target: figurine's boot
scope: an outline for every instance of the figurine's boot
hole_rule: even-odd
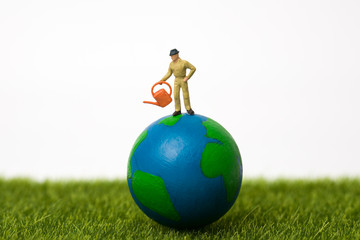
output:
[[[173,114],[173,116],[176,116],[181,114],[181,111],[175,111]]]
[[[191,109],[187,110],[188,114],[190,115],[194,115],[194,111],[190,108]]]

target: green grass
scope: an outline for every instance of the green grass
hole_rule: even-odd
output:
[[[360,179],[281,180],[271,181],[245,179],[238,199],[230,211],[218,221],[201,229],[191,230],[175,230],[162,226],[147,218],[137,207],[131,197],[125,181],[70,181],[64,182],[48,181],[40,183],[24,179],[14,179],[8,180],[0,179],[0,239],[360,239]]]

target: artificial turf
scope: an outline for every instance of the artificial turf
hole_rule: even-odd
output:
[[[25,179],[0,179],[0,239],[212,239],[360,239],[360,179],[279,180],[269,181],[258,179],[244,180],[239,197],[230,211],[218,221],[200,229],[190,230],[177,230],[162,226],[149,219],[140,211],[131,197],[126,182],[122,180],[110,181],[103,180],[91,181],[46,181],[41,183]]]

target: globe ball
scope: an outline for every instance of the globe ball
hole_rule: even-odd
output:
[[[219,219],[231,208],[239,193],[242,181],[242,162],[238,146],[228,131],[217,122],[205,116],[183,114],[175,117],[167,116],[156,121],[147,127],[136,140],[129,156],[127,178],[129,189],[136,204],[147,216],[161,224],[176,228],[195,228],[209,224]]]

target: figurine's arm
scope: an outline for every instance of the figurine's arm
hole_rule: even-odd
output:
[[[189,73],[184,80],[186,79],[186,81],[190,79],[196,70],[196,69],[192,64],[187,61],[185,63],[185,67],[190,69],[190,72]]]
[[[172,74],[172,70],[170,66],[169,67],[167,74],[159,81],[166,81],[169,77],[170,79],[170,77]]]

